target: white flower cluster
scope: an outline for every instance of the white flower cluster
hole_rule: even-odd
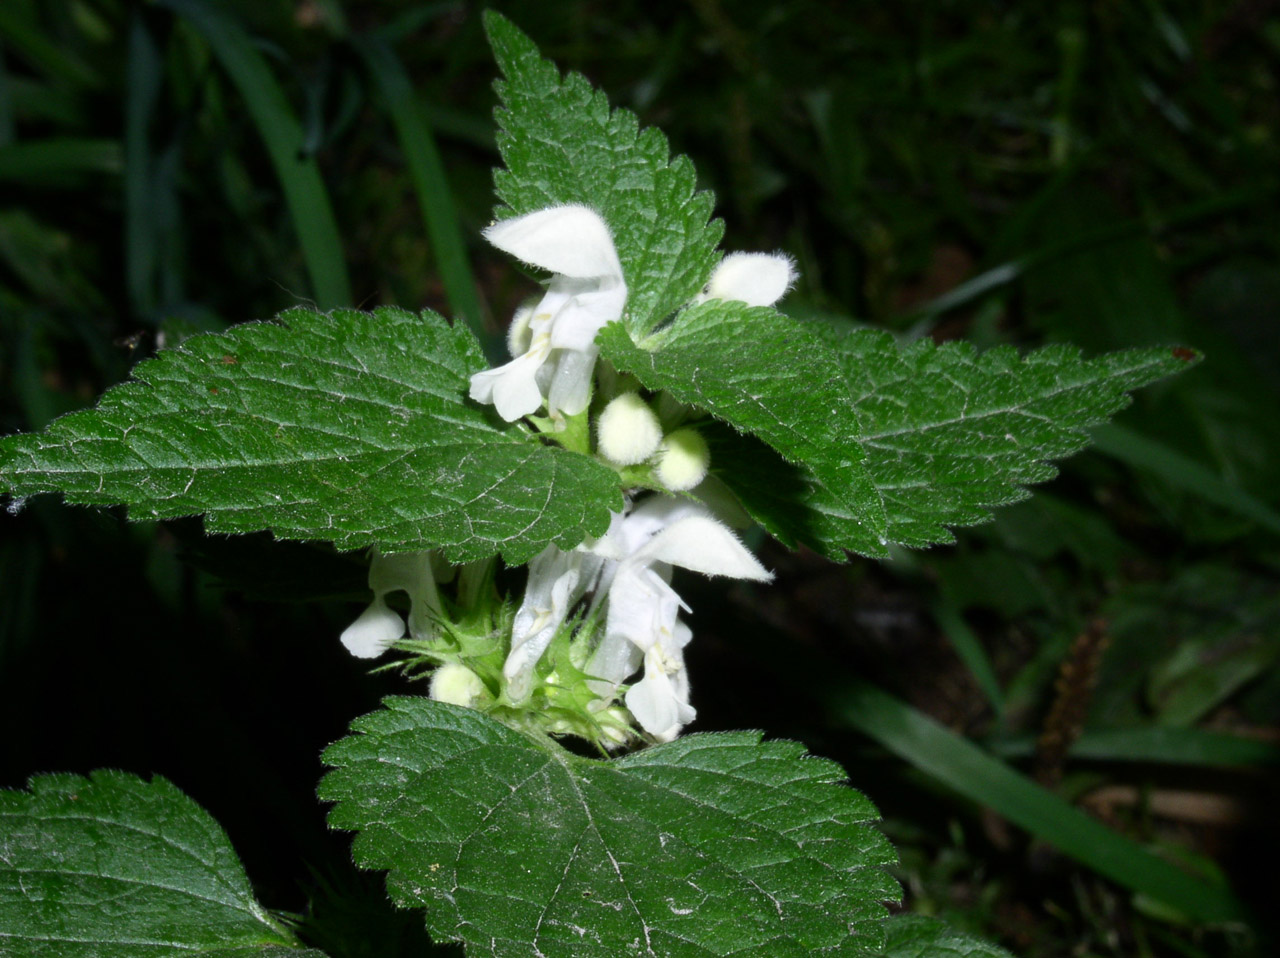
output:
[[[607,534],[567,552],[551,544],[530,563],[526,592],[513,620],[509,651],[501,668],[502,701],[517,708],[531,700],[539,663],[576,608],[583,607],[596,626],[580,667],[587,676],[592,710],[612,710],[621,688],[640,671],[641,677],[625,689],[624,702],[633,717],[654,740],[671,741],[694,717],[683,653],[692,633],[679,615],[689,609],[670,584],[674,568],[764,582],[772,577],[701,500],[653,493],[615,514]],[[484,235],[494,246],[553,274],[538,304],[516,312],[508,338],[512,361],[471,377],[470,398],[494,405],[501,418],[512,422],[543,409],[556,429],[591,406],[600,328],[622,317],[628,290],[609,228],[599,214],[585,206],[565,205],[505,220],[488,228]],[[679,427],[680,414],[669,415],[670,396],[660,397],[661,418],[638,392],[620,388],[595,418],[596,452],[627,477],[629,468],[642,467],[641,484],[677,493],[697,489],[707,475],[708,444],[695,428]],[[406,623],[386,605],[385,594],[402,589],[410,595],[409,637],[427,640],[435,635],[441,607],[429,553],[373,558],[369,578],[375,601],[342,635],[343,644],[356,656],[375,657],[404,635]],[[795,277],[792,260],[780,254],[738,253],[724,258],[695,302],[722,299],[769,306],[787,291]],[[431,692],[434,698],[466,705],[493,700],[480,678],[466,666],[446,661],[433,675]]]
[[[620,686],[643,666],[643,677],[626,691],[624,703],[644,730],[660,741],[669,741],[696,715],[689,702],[689,684],[682,651],[692,635],[678,614],[689,609],[669,583],[675,566],[707,574],[767,582],[772,576],[723,524],[712,516],[706,506],[692,500],[655,495],[615,517],[605,536],[567,553],[552,544],[530,564],[528,586],[513,629],[511,650],[503,669],[510,697],[516,702],[528,695],[535,667],[575,603],[591,591],[591,611],[604,610],[602,637],[584,668],[602,709],[612,704]]]
[[[621,318],[628,291],[610,230],[598,212],[581,205],[563,205],[504,220],[485,229],[484,236],[493,245],[527,263],[553,273],[542,299],[532,308],[519,310],[513,319],[507,341],[513,360],[503,366],[473,375],[469,395],[476,401],[493,404],[503,420],[512,421],[536,412],[545,402],[549,419],[577,415],[590,404],[594,366],[599,351],[594,338],[605,324]],[[753,307],[771,305],[783,296],[795,278],[794,263],[783,254],[737,253],[724,257],[697,300],[722,299],[742,301]]]

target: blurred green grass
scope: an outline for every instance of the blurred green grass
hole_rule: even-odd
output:
[[[1272,4],[1146,0],[1125,3],[856,5],[698,0],[679,5],[523,2],[496,3],[562,65],[582,72],[693,158],[737,249],[787,249],[803,275],[786,308],[810,322],[881,325],[905,337],[968,338],[983,346],[1070,340],[1092,351],[1156,343],[1187,344],[1208,357],[1193,373],[1147,393],[1048,489],[942,550],[834,571],[802,557],[775,556],[788,634],[836,678],[863,662],[882,691],[862,718],[799,711],[785,699],[748,713],[729,684],[697,684],[702,727],[764,726],[842,758],[902,834],[908,894],[920,906],[958,916],[964,900],[983,901],[981,928],[1028,954],[1248,954],[1266,930],[1170,913],[1130,865],[1097,876],[1105,838],[1071,860],[1044,857],[1042,838],[1072,821],[1050,814],[1114,784],[1138,789],[1137,804],[1106,819],[1114,833],[1177,862],[1217,862],[1227,884],[1193,863],[1193,877],[1265,907],[1280,887],[1242,881],[1236,866],[1277,833],[1257,794],[1273,777],[1278,732],[1280,364],[1280,14]],[[494,347],[525,283],[477,238],[491,210],[493,70],[475,4],[358,0],[8,0],[0,6],[0,431],[34,428],[91,400],[160,344],[304,303],[432,307],[476,325]],[[226,821],[270,904],[327,914],[346,862],[318,817],[295,822],[289,806],[311,805],[318,748],[393,683],[362,681],[332,648],[346,605],[263,603],[264,580],[279,597],[360,591],[358,569],[320,549],[289,554],[264,541],[203,542],[189,526],[124,528],[114,516],[37,504],[0,520],[0,717],[36,730],[8,751],[5,784],[38,770],[116,763],[175,776]],[[699,616],[701,673],[776,686],[776,616],[748,620],[735,644],[716,643],[710,611]],[[991,777],[948,778],[947,755],[998,761],[1011,795],[1048,795],[1028,835],[1006,841],[979,809],[1002,804]],[[1070,729],[1047,729],[1077,636],[1100,617],[1108,635]],[[220,790],[212,756],[243,753],[281,809],[263,820],[254,799]],[[1237,819],[1205,823],[1162,813],[1159,795],[1192,789],[1236,810]],[[1047,730],[1081,738],[1059,758],[1059,781],[1035,784]],[[974,745],[890,734],[940,721]],[[184,700],[179,688],[209,672],[231,690]],[[872,612],[884,605],[907,624],[886,639]],[[232,706],[247,694],[259,699],[247,721]],[[332,952],[363,954],[355,933]]]

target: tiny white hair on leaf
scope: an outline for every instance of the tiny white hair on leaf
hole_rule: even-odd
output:
[[[483,235],[493,245],[527,263],[568,277],[585,278],[613,275],[620,276],[622,271],[608,226],[596,211],[582,205],[566,205],[548,208],[497,222],[484,230]]]
[[[797,276],[794,261],[787,255],[779,253],[741,252],[727,255],[714,270],[708,282],[704,298],[745,302],[749,306],[772,306],[790,289]]]

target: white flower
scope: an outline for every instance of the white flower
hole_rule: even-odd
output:
[[[405,623],[385,602],[385,596],[391,592],[402,590],[408,593],[410,600],[409,635],[416,640],[426,640],[434,637],[438,630],[440,604],[430,551],[384,556],[375,552],[370,563],[368,583],[375,596],[372,603],[341,635],[340,640],[352,655],[361,658],[374,658],[382,654],[393,643],[404,635]]]
[[[671,741],[678,735],[681,728],[696,718],[696,711],[689,703],[689,682],[682,651],[692,637],[691,629],[677,620],[673,628],[652,645],[644,654],[644,677],[630,688],[625,697],[625,704],[642,726],[660,741]]]
[[[734,253],[726,256],[713,272],[704,292],[697,298],[697,302],[713,299],[740,301],[750,306],[771,306],[784,295],[796,278],[794,261],[784,254],[750,253]]]
[[[530,264],[553,272],[547,291],[528,319],[528,345],[521,354],[504,366],[475,374],[471,380],[470,397],[480,402],[493,403],[502,419],[513,421],[537,411],[545,400],[550,418],[581,413],[589,403],[594,366],[598,351],[594,337],[606,323],[620,318],[628,293],[609,229],[598,213],[584,206],[568,205],[545,209],[496,223],[483,232],[486,238],[497,247]],[[524,330],[517,330],[508,340],[513,349],[524,342]]]
[[[393,643],[404,635],[405,624],[402,618],[387,606],[383,597],[377,596],[357,619],[342,632],[340,640],[352,655],[359,658],[377,658]]]
[[[585,592],[604,560],[578,551],[566,552],[551,544],[531,562],[524,598],[513,622],[511,648],[503,668],[509,698],[517,704],[527,698],[531,689],[534,668],[565,620],[572,607]]]
[[[678,621],[679,611],[688,608],[669,584],[674,565],[711,575],[766,581],[772,577],[726,527],[713,518],[700,503],[658,495],[644,502],[613,528],[597,550],[616,558],[602,570],[600,591],[608,590],[605,634],[585,670],[598,679],[592,688],[607,700],[621,683],[644,663],[645,675],[627,694],[626,703],[645,730],[654,736],[669,741],[695,714],[689,703],[689,684],[681,651],[689,639],[688,629]]]

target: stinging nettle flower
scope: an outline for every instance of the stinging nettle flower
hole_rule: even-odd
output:
[[[725,256],[713,272],[704,292],[697,297],[697,302],[715,299],[745,302],[749,306],[771,306],[784,296],[797,277],[794,260],[782,253],[758,253],[733,253]]]
[[[469,395],[476,401],[493,404],[502,418],[510,422],[537,411],[545,401],[550,418],[577,415],[587,408],[598,349],[593,340],[604,325],[621,317],[628,292],[609,228],[597,212],[581,205],[555,206],[499,222],[484,230],[484,236],[495,246],[531,265],[553,272],[545,294],[527,318],[518,314],[508,343],[514,353],[519,346],[524,349],[507,365],[472,375]]]

